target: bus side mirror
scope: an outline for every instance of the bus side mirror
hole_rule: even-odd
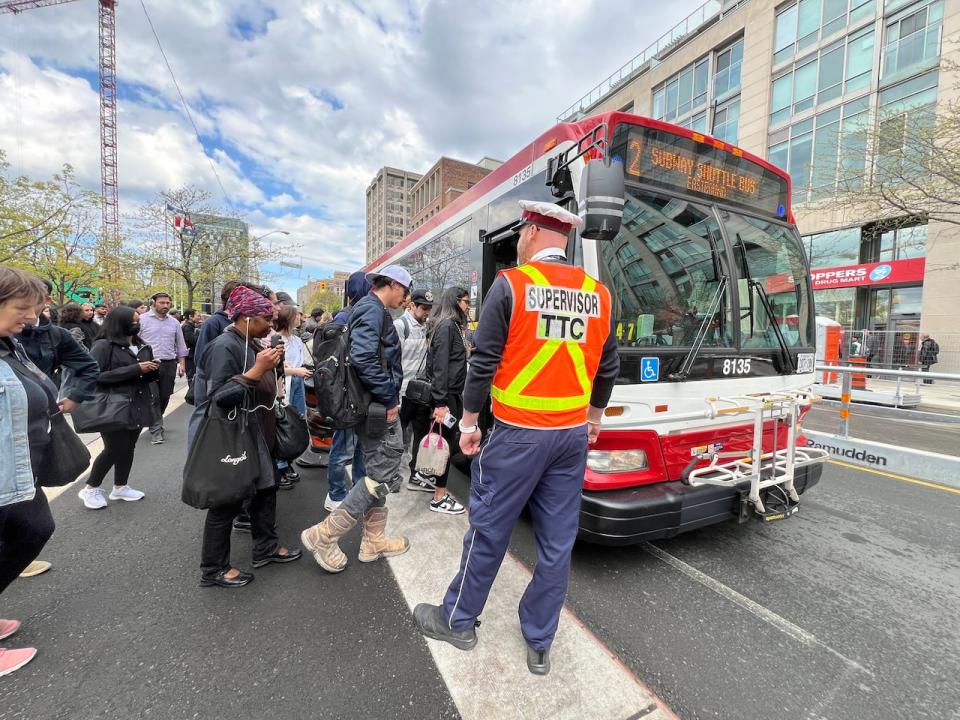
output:
[[[623,213],[625,190],[623,164],[619,157],[611,159],[598,158],[588,161],[581,175],[579,199],[579,214],[583,221],[581,236],[586,239],[606,241],[613,240],[620,230]]]

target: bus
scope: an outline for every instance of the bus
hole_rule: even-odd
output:
[[[689,129],[626,113],[609,112],[552,127],[364,268],[368,273],[394,263],[408,268],[416,286],[438,291],[455,284],[470,290],[472,322],[478,319],[485,295],[499,270],[516,265],[520,199],[556,202],[585,218],[584,226],[570,234],[566,257],[611,289],[614,326],[620,353],[621,371],[596,444],[590,448],[583,486],[579,536],[598,544],[623,545],[671,536],[731,519],[783,520],[797,512],[800,494],[818,484],[826,454],[806,446],[801,420],[814,401],[815,315],[810,273],[790,207],[790,178],[785,172],[739,148]]]

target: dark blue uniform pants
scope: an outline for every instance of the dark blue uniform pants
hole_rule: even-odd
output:
[[[568,584],[571,552],[576,537],[587,451],[587,425],[561,430],[531,430],[498,423],[472,465],[472,484],[470,502],[470,527],[464,539],[460,570],[445,595],[442,615],[452,629],[468,629],[481,613],[506,551],[513,528],[523,508],[529,503],[536,538],[537,562],[532,579],[521,600],[519,611],[522,633],[528,645],[537,649],[549,649],[555,635]]]

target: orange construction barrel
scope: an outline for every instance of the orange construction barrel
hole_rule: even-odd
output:
[[[866,378],[866,372],[853,372],[851,379],[851,389],[865,390],[867,389]],[[867,361],[865,357],[859,356],[852,356],[848,359],[851,365],[866,366]]]

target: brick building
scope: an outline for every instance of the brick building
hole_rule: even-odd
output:
[[[350,273],[342,271],[336,271],[332,277],[317,279],[309,278],[306,284],[298,289],[296,295],[297,303],[303,312],[308,313],[313,309],[305,306],[315,294],[319,291],[329,292],[338,297],[343,298],[345,291],[345,285]]]
[[[477,164],[470,163],[445,157],[441,157],[410,190],[411,206],[411,216],[407,228],[408,232],[416,228],[470,188],[502,163],[486,157]]]

